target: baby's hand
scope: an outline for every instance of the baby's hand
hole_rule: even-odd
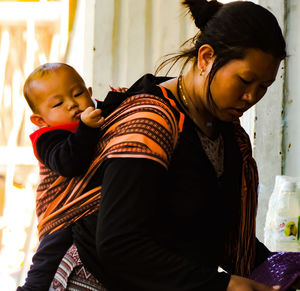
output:
[[[83,123],[84,123],[88,126],[94,128],[100,127],[104,122],[104,117],[101,116],[101,109],[95,109],[92,107],[88,107],[88,108],[84,110],[81,114],[81,117],[80,117]]]

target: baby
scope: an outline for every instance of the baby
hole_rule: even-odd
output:
[[[71,177],[82,175],[87,169],[93,156],[99,136],[99,128],[104,122],[100,108],[94,108],[94,103],[92,99],[92,89],[86,87],[85,82],[73,67],[63,63],[47,63],[34,70],[25,81],[24,88],[24,96],[33,113],[30,117],[31,122],[40,128],[31,135],[31,138],[35,154],[41,166],[45,167],[60,176]],[[18,291],[31,290],[48,290],[58,266],[66,252],[73,242],[71,229],[68,227],[43,236],[36,253],[33,257],[33,262],[28,273],[25,284],[17,289]],[[47,200],[40,208],[37,200],[37,215],[40,221],[46,208]]]

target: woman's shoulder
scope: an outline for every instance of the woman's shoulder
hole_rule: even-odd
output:
[[[184,119],[184,115],[181,110],[174,95],[173,95],[171,91],[160,85],[162,83],[171,79],[173,77],[159,76],[155,76],[151,74],[146,74],[138,80],[129,88],[127,92],[128,96],[132,96],[138,97],[135,102],[139,102],[138,98],[143,98],[149,102],[153,102],[156,106],[165,108],[166,106],[171,111],[176,123],[179,124],[179,131],[183,130],[182,129]]]
[[[159,99],[167,101],[162,91],[158,85],[163,82],[171,78],[166,77],[158,77],[151,74],[146,74],[137,80],[133,85],[128,88],[126,92],[110,91],[108,93],[104,100],[105,101],[98,101],[99,108],[103,109],[102,110],[102,114],[105,118],[108,116],[125,103],[128,103],[128,98],[135,96],[135,98],[131,98],[131,102],[133,100],[137,102],[138,100],[137,96],[142,96],[146,98],[147,96],[151,99],[154,100],[153,96],[155,96]]]
[[[145,74],[140,78],[128,89],[127,94],[131,95],[142,94],[157,94],[161,97],[160,89],[156,86],[163,82],[169,79],[170,79],[170,77],[160,76],[155,76],[152,74]]]

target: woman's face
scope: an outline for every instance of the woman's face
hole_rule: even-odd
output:
[[[280,64],[280,60],[258,49],[248,49],[245,58],[240,60],[232,60],[217,71],[211,83],[210,89],[213,100],[216,105],[216,111],[212,111],[215,117],[223,121],[231,121],[242,116],[244,112],[258,102],[265,94],[268,88],[274,81]]]

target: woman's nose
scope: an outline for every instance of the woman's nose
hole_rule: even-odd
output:
[[[246,94],[245,92],[242,99],[248,103],[251,104],[255,103],[255,98],[252,93],[248,92]]]
[[[257,95],[257,90],[254,88],[251,89],[244,93],[242,99],[251,105],[255,104],[258,100],[257,97],[258,93]]]

